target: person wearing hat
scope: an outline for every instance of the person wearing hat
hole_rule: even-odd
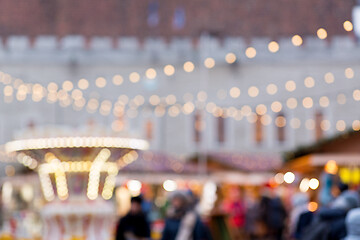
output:
[[[121,219],[118,225],[116,233],[116,240],[141,240],[150,239],[150,227],[145,215],[142,210],[142,198],[139,196],[131,198],[131,207],[129,213]]]

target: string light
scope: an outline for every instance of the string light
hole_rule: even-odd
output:
[[[250,57],[250,59],[255,57],[257,53],[255,48],[251,47],[248,47],[245,52],[245,54],[249,59]]]
[[[301,46],[303,42],[303,38],[302,40],[301,36],[297,35],[294,35],[291,40],[293,45],[296,46]]]
[[[225,59],[228,64],[234,64],[232,63],[236,62],[237,59],[235,54],[233,53],[228,53],[227,55],[226,53]]]
[[[130,82],[135,83],[139,82],[140,80],[140,75],[136,72],[132,72],[131,74],[130,72],[129,78]]]
[[[330,72],[329,72],[325,74],[324,77],[325,82],[329,84],[333,83],[335,79],[333,74]]]
[[[239,97],[241,93],[240,89],[236,87],[232,87],[229,92],[231,97],[233,98],[237,98]]]
[[[258,96],[259,92],[258,88],[254,86],[251,86],[248,90],[248,94],[250,97],[254,97]]]
[[[278,43],[274,41],[271,41],[268,45],[268,49],[270,52],[275,53],[279,51],[279,47],[280,48]]]
[[[274,84],[269,84],[266,89],[267,93],[270,95],[275,95],[277,93],[278,89],[276,85]]]
[[[185,62],[183,66],[184,70],[184,71],[189,73],[193,71],[194,71],[195,66],[194,65],[191,61],[186,61],[188,62]]]
[[[292,92],[296,90],[296,83],[292,80],[290,80],[286,82],[285,87],[287,91]]]
[[[345,21],[343,24],[344,30],[349,32],[353,30],[353,24],[349,21]]]
[[[64,81],[62,85],[63,90],[67,91],[71,91],[73,88],[73,83],[72,82],[67,80],[68,81]]]
[[[329,100],[327,96],[322,96],[319,100],[319,105],[324,108],[329,106],[330,101]]]
[[[204,66],[209,69],[213,68],[215,65],[215,60],[212,58],[206,58],[204,62]]]
[[[106,79],[102,77],[98,77],[95,82],[96,86],[99,88],[103,88],[105,87],[107,83]]]
[[[317,31],[317,35],[319,39],[323,40],[327,38],[327,31],[323,28],[319,28]]]
[[[295,129],[296,129],[300,128],[301,124],[301,123],[300,119],[296,118],[294,118],[290,120],[290,126]]]
[[[352,68],[346,68],[345,71],[345,77],[349,79],[355,78],[354,77],[354,72]]]
[[[338,120],[336,123],[336,129],[339,131],[344,131],[346,128],[346,124],[344,120]]]
[[[89,87],[89,83],[88,80],[87,80],[83,78],[84,79],[80,79],[78,82],[78,87],[83,90],[87,89]]]
[[[124,80],[122,76],[120,75],[114,75],[112,79],[113,84],[117,86],[120,86],[123,82]]]
[[[305,97],[303,100],[303,104],[304,108],[307,108],[308,109],[312,107],[313,105],[313,101],[311,97]]]
[[[151,68],[147,69],[145,74],[148,79],[152,79],[156,78],[156,76],[157,74],[155,69],[154,68]]]
[[[278,101],[276,101],[272,103],[271,106],[272,111],[276,113],[280,112],[282,109],[282,104]]]
[[[291,109],[295,109],[297,106],[297,100],[294,98],[289,98],[286,103],[288,108]]]
[[[174,75],[175,71],[175,70],[174,66],[170,65],[166,65],[163,70],[165,74],[165,75],[170,76]]]
[[[304,81],[304,85],[308,88],[310,88],[314,87],[315,83],[314,79],[311,77],[306,77]]]

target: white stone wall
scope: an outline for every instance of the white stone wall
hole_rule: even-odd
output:
[[[244,53],[247,46],[242,38],[227,38],[222,43],[214,39],[204,38],[195,46],[190,39],[175,39],[167,44],[161,39],[148,39],[142,45],[134,38],[120,38],[115,46],[111,38],[95,37],[87,44],[82,36],[70,36],[60,39],[50,36],[37,37],[32,47],[28,38],[20,36],[7,38],[5,45],[0,44],[0,71],[30,83],[39,83],[46,87],[51,81],[61,85],[63,81],[70,80],[76,85],[79,79],[84,78],[90,81],[90,88],[82,92],[86,101],[96,94],[100,101],[107,99],[115,102],[120,95],[124,94],[131,98],[141,94],[147,101],[151,95],[158,94],[161,98],[174,93],[179,104],[184,104],[183,95],[189,93],[193,95],[195,105],[197,92],[204,90],[209,94],[206,102],[215,102],[218,106],[227,108],[233,106],[239,109],[244,105],[249,105],[254,110],[258,104],[265,104],[272,119],[272,123],[264,128],[264,142],[259,145],[254,142],[254,124],[247,121],[245,116],[240,122],[232,118],[226,118],[226,142],[220,146],[216,139],[216,120],[211,114],[205,113],[206,129],[203,137],[205,141],[198,146],[194,142],[193,129],[194,113],[186,115],[156,117],[148,103],[138,109],[139,115],[133,119],[126,119],[126,129],[136,135],[143,136],[145,120],[150,118],[154,120],[154,137],[151,148],[181,155],[187,155],[197,151],[263,151],[276,152],[294,148],[299,145],[313,142],[315,133],[305,127],[305,121],[314,118],[316,110],[320,109],[331,124],[330,129],[324,133],[326,137],[338,133],[335,127],[338,120],[344,120],[351,127],[352,122],[360,117],[359,103],[352,98],[353,90],[359,88],[360,66],[360,49],[351,38],[337,37],[329,43],[315,38],[306,38],[302,47],[293,46],[290,39],[279,39],[280,51],[272,54],[266,49],[270,39],[256,39],[249,45],[257,49],[256,58],[248,59]],[[29,94],[25,101],[18,102],[15,97],[11,103],[5,103],[3,99],[0,104],[0,142],[4,143],[12,139],[14,131],[27,126],[31,120],[38,126],[52,124],[80,126],[92,119],[99,123],[110,127],[115,118],[112,114],[103,117],[100,113],[90,114],[84,109],[75,112],[71,105],[65,108],[56,103],[50,104],[44,99],[40,102],[33,102]],[[270,110],[272,101],[280,101],[283,105],[283,112],[287,119],[285,143],[281,144],[277,141],[274,119],[277,115]],[[176,69],[175,75],[168,77],[161,70],[167,64],[173,64]],[[145,79],[144,74],[149,66],[157,70],[157,77],[153,80]],[[229,52],[235,53],[238,58],[237,64],[226,64],[224,57]],[[213,69],[207,70],[202,63],[207,56],[215,59],[216,65]],[[291,97],[298,98],[298,107],[293,110],[286,108],[286,100]],[[184,72],[181,65],[186,61],[191,61],[196,65],[193,73]],[[308,96],[312,97],[315,105],[310,109],[305,109],[301,103],[302,99]],[[115,73],[123,76],[125,82],[120,86],[115,86],[110,82]],[[127,76],[134,71],[142,75],[141,82],[131,83]],[[242,90],[239,98],[234,99],[229,96],[229,89],[235,86]],[[260,92],[259,96],[252,98],[248,96],[247,91],[250,86],[257,86]],[[296,81],[297,87],[294,92],[285,91],[285,83],[289,80]],[[274,95],[266,94],[266,86],[271,83],[277,84],[278,92]],[[96,77],[103,77],[107,79],[107,86],[101,89],[95,86]],[[321,96],[329,96],[330,106],[326,108],[320,107],[318,101]],[[315,78],[315,86],[307,89],[302,81],[308,76]],[[291,118],[299,118],[301,122],[300,129],[292,129],[289,123]],[[331,71],[335,77],[335,82],[331,84],[324,83],[324,75]],[[338,93],[344,93],[347,98],[346,104],[340,105],[335,101]],[[354,79],[347,79],[344,74],[344,70],[350,66],[355,73]],[[216,94],[222,89],[227,92],[227,97],[221,101]],[[0,84],[0,98],[4,99],[3,84]]]

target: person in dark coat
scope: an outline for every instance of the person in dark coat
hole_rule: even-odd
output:
[[[131,208],[128,214],[122,218],[119,222],[116,233],[116,240],[142,240],[150,238],[150,226],[145,215],[142,210],[141,204],[142,204],[142,197],[131,197]]]
[[[174,193],[170,199],[171,205],[169,209],[167,218],[165,222],[165,227],[162,236],[162,240],[179,240],[177,239],[186,240],[211,240],[210,232],[207,228],[202,222],[198,214],[194,211],[193,207],[189,201],[189,197],[186,193],[178,191]]]

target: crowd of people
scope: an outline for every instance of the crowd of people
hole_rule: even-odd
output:
[[[348,189],[347,185],[341,184],[338,188],[338,192],[328,204],[315,209],[309,208],[310,199],[307,193],[300,192],[292,195],[290,204],[284,204],[284,202],[271,187],[263,187],[258,197],[244,199],[238,196],[230,201],[220,200],[216,201],[213,209],[209,215],[202,219],[198,211],[198,202],[195,196],[187,191],[181,191],[173,192],[169,197],[169,205],[166,210],[165,224],[162,233],[162,240],[244,240],[291,240],[351,240],[360,239],[360,196],[358,191]],[[116,233],[116,240],[140,240],[151,239],[151,229],[148,218],[142,208],[142,198],[138,196],[131,199],[131,208],[128,214],[119,220]]]

